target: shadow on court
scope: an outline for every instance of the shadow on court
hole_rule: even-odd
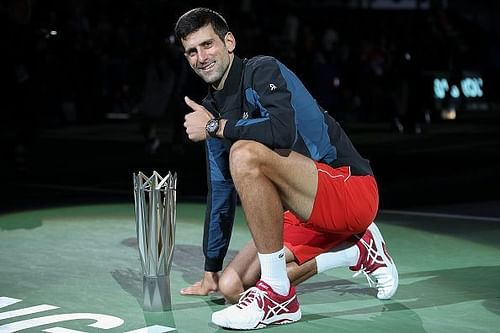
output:
[[[478,266],[463,268],[417,272],[400,274],[400,286],[394,300],[388,301],[382,301],[387,311],[398,311],[412,309],[430,308],[445,305],[484,300],[482,304],[486,309],[496,314],[500,314],[500,294],[498,288],[498,281],[500,281],[500,266]],[[333,280],[324,282],[310,282],[299,286],[298,293],[304,296],[301,304],[312,304],[335,303],[331,300],[342,301],[342,297],[365,295],[369,294],[375,296],[375,290],[362,287],[362,282],[357,284],[347,280]],[[331,312],[326,312],[322,314],[332,317],[350,314],[368,314],[379,311],[379,306],[363,307],[347,311]],[[307,298],[307,294],[316,293],[314,300]],[[415,280],[406,284],[405,280]]]

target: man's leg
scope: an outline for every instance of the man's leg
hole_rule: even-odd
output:
[[[311,160],[293,152],[287,157],[280,156],[260,144],[249,141],[238,141],[233,146],[230,159],[232,176],[240,196],[250,230],[256,245],[262,273],[261,280],[275,283],[271,287],[266,283],[258,282],[256,287],[250,288],[237,306],[231,307],[213,314],[212,321],[220,326],[243,329],[263,327],[271,323],[283,323],[300,319],[300,310],[292,287],[288,295],[274,293],[275,286],[288,281],[285,273],[285,263],[275,259],[283,256],[282,224],[280,218],[283,206],[289,209],[302,221],[306,221],[316,228],[318,222],[320,230],[325,227],[332,232],[352,234],[364,232],[374,217],[378,206],[378,197],[375,182],[368,177],[352,177],[348,167],[336,169],[323,165],[319,166]],[[391,289],[397,288],[397,272],[392,261],[385,251],[385,245],[379,232],[372,232],[360,238],[358,243],[364,243],[356,248],[351,248],[347,259],[338,261],[338,257],[328,264],[334,267],[354,264],[354,258],[358,255],[358,261],[351,268],[375,277],[377,281],[387,278],[386,286],[393,282]],[[284,316],[269,320],[267,312],[261,311],[271,305],[282,309],[284,304],[292,304],[292,310],[286,309],[293,317]],[[267,299],[262,295],[275,297],[257,313],[265,313],[264,318],[252,311],[246,312],[249,304],[263,304],[256,299]],[[306,275],[299,276],[296,281],[300,281],[315,274],[316,261],[302,258],[302,262],[307,263],[303,268]],[[321,170],[321,203],[316,210],[315,202],[318,189],[318,174]],[[349,207],[359,215],[352,216],[342,215],[347,210],[343,207]],[[366,240],[372,240],[376,246],[365,246]],[[387,298],[387,291],[380,295],[380,287],[378,298]],[[354,197],[345,194],[350,188]],[[369,270],[364,269],[364,264],[370,264]],[[268,255],[276,257],[268,261]],[[364,251],[363,259],[358,253]],[[315,205],[314,216],[310,216]],[[369,179],[366,184],[363,179]]]
[[[355,272],[354,277],[362,274],[368,279],[369,285],[377,289],[377,299],[389,299],[394,295],[398,287],[398,275],[396,267],[387,250],[385,242],[375,223],[371,223],[365,231],[359,234],[350,236],[346,239],[340,235],[325,233],[310,228],[306,225],[294,219],[293,215],[286,214],[284,234],[285,246],[293,252],[297,263],[314,261],[318,274],[337,267],[348,267]]]
[[[290,284],[286,272],[286,264],[283,243],[283,206],[287,208],[306,221],[311,213],[316,193],[318,176],[316,166],[312,160],[294,152],[285,157],[279,155],[260,143],[242,140],[233,144],[230,154],[230,167],[233,180],[240,198],[249,228],[256,246],[261,270],[261,278],[256,287],[247,290],[238,305],[216,312],[212,316],[212,321],[219,326],[237,329],[248,329],[265,327],[270,324],[280,324],[300,320],[301,314],[294,288],[290,288]]]
[[[251,141],[238,141],[233,145],[230,155],[230,167],[232,176],[244,210],[247,222],[256,246],[261,267],[261,279],[272,287],[273,291],[285,296],[288,294],[290,286],[286,273],[283,245],[283,206],[288,207],[305,220],[310,216],[313,207],[317,186],[317,170],[315,164],[312,160],[294,152],[285,157],[279,155],[262,144]]]
[[[260,265],[257,254],[257,250],[253,241],[251,239],[238,253],[225,269],[222,274],[219,280],[219,290],[224,296],[229,303],[237,303],[241,294],[246,290],[256,284],[260,277]],[[287,274],[292,285],[296,286],[316,274],[316,264],[314,259],[300,265],[296,263],[292,252],[285,248],[287,267]]]
[[[396,268],[385,248],[385,244],[381,235],[373,236],[372,231],[376,234],[376,224],[371,224],[365,234],[358,236],[359,240],[354,244],[348,241],[344,242],[327,252],[322,253],[300,265],[291,251],[285,247],[287,266],[287,274],[291,284],[295,287],[315,275],[337,267],[349,267],[358,275],[362,268],[369,282],[373,282],[372,278],[376,279],[377,299],[388,299],[392,297],[398,288],[398,277]],[[243,292],[256,284],[260,276],[260,267],[254,242],[250,240],[238,253],[235,258],[231,261],[222,274],[219,281],[219,290],[224,296],[227,302],[236,304]],[[386,257],[382,257],[382,252],[377,250],[376,237],[382,240],[382,247]],[[309,242],[314,245],[322,241],[318,236],[315,243]],[[285,231],[285,238],[287,238],[287,233],[288,227]],[[303,228],[302,232],[307,232],[307,229]]]
[[[257,250],[255,247],[253,240],[250,240],[238,253],[235,257],[224,270],[219,280],[219,290],[224,296],[229,303],[237,303],[241,293],[256,284],[260,277],[260,266],[257,255]]]
[[[311,214],[317,190],[318,173],[315,163],[310,159],[292,151],[289,156],[285,157],[279,155],[262,144],[252,141],[239,140],[231,148],[230,161],[231,174],[242,203],[246,218],[256,246],[259,253],[272,253],[282,248],[282,236],[283,206],[305,221]]]
[[[377,226],[373,222],[364,234],[351,237],[347,240],[340,236],[331,234],[326,235],[320,232],[307,228],[293,220],[293,216],[287,213],[285,215],[285,222],[284,239],[287,245],[293,248],[302,258],[305,254],[303,248],[295,245],[300,243],[307,246],[306,252],[314,251],[316,253],[321,251],[323,252],[300,265],[291,250],[285,246],[288,277],[292,285],[296,286],[315,275],[337,267],[348,267],[356,272],[357,276],[362,268],[369,282],[376,280],[377,295],[378,299],[387,299],[393,296],[398,286],[397,270],[385,248],[385,244]],[[255,285],[260,276],[260,267],[254,242],[250,240],[238,253],[225,269],[220,279],[220,291],[229,303],[237,303],[242,293],[249,288]],[[386,257],[377,249],[377,239],[381,240],[380,244]]]

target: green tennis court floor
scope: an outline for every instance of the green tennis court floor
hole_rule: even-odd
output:
[[[200,204],[178,203],[176,245],[171,277],[173,311],[148,314],[142,310],[142,273],[137,249],[133,205],[125,204],[66,207],[0,215],[0,332],[49,332],[54,333],[89,332],[215,332],[224,331],[210,323],[211,314],[225,306],[219,294],[202,297],[186,297],[178,294],[179,289],[198,280],[202,275],[203,261],[201,246],[204,206]],[[265,328],[265,332],[500,332],[500,220],[386,211],[380,213],[376,221],[384,235],[390,252],[397,264],[400,275],[400,287],[393,300],[379,301],[363,277],[353,278],[348,269],[335,269],[316,276],[298,287],[298,292],[303,314],[302,320],[295,324]],[[228,258],[233,257],[238,249],[250,236],[239,209]]]

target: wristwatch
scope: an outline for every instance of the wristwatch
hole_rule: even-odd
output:
[[[217,133],[219,129],[219,125],[220,119],[218,118],[213,118],[208,121],[205,127],[206,130],[209,136],[214,137],[214,138],[217,137]]]

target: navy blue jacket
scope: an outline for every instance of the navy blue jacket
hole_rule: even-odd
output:
[[[316,161],[328,164],[334,167],[350,166],[352,175],[373,175],[368,161],[360,156],[339,124],[325,111],[319,106],[295,74],[273,57],[261,56],[243,60],[235,56],[223,89],[219,91],[210,90],[202,103],[213,115],[227,120],[224,130],[224,139],[208,138],[206,142],[207,174],[208,190],[203,247],[205,258],[205,270],[214,272],[222,269],[223,261],[228,248],[232,230],[237,195],[229,171],[229,152],[232,142],[242,139],[258,141],[272,149],[293,150]]]

